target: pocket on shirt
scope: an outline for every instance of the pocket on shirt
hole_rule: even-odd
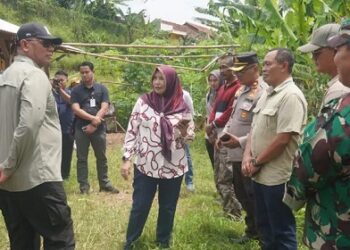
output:
[[[277,126],[277,117],[276,117],[278,109],[276,108],[265,108],[261,110],[261,114],[265,115],[264,116],[265,124],[267,128],[271,129],[276,130]]]

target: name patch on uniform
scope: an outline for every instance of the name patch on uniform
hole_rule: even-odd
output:
[[[96,107],[96,101],[93,97],[91,100],[90,98],[90,107]]]
[[[246,111],[250,111],[253,105],[254,104],[250,101],[246,101],[248,100],[244,101],[244,102],[241,107],[241,109]]]

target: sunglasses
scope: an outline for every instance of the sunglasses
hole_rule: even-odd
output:
[[[49,48],[51,47],[55,49],[59,46],[53,43],[49,40],[35,39],[26,39],[26,41],[36,41],[40,43],[44,48]]]
[[[330,47],[322,47],[312,52],[312,56],[315,58],[316,58],[322,53],[324,49],[328,48]]]

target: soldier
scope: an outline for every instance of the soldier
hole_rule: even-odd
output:
[[[247,140],[242,162],[242,171],[244,175],[252,177],[256,208],[255,212],[258,230],[261,235],[262,249],[283,249],[296,250],[297,248],[295,219],[291,210],[282,201],[285,189],[285,185],[291,176],[293,160],[307,119],[307,104],[302,92],[295,84],[291,75],[294,62],[294,56],[290,50],[283,48],[280,48],[269,51],[264,58],[263,71],[263,79],[269,86],[262,94],[253,111],[254,117],[250,134]]]
[[[251,127],[253,112],[252,112],[266,85],[259,76],[258,59],[255,52],[247,52],[249,53],[238,54],[235,59],[235,63],[233,69],[242,85],[236,93],[233,105],[231,116],[217,142],[219,146],[223,146],[229,148],[227,158],[227,163],[232,167],[233,175],[234,190],[237,198],[246,212],[245,222],[247,227],[245,231],[245,235],[238,240],[237,243],[243,243],[250,239],[257,238],[258,235],[255,223],[254,214],[254,197],[253,195],[251,179],[242,175],[241,171],[241,167],[243,152],[246,143],[246,139]]]
[[[350,141],[350,93],[340,98],[334,99],[327,103],[315,119],[308,124],[304,132],[304,141],[300,146],[295,168],[288,184],[288,191],[284,198],[284,202],[294,209],[299,209],[306,203],[303,241],[308,248],[313,249],[350,249],[350,226],[349,228],[350,220],[349,216],[350,206],[349,192],[350,188],[350,173],[349,169]],[[350,87],[350,19],[343,21],[341,27],[340,34],[331,38],[329,45],[337,50],[334,60],[339,72],[339,80],[346,86]]]
[[[312,57],[315,63],[317,71],[320,73],[325,74],[332,78],[327,84],[328,87],[324,97],[321,104],[321,109],[327,103],[332,100],[340,97],[350,92],[350,88],[346,87],[339,81],[338,76],[337,68],[334,62],[334,57],[336,53],[335,48],[330,47],[327,43],[327,39],[337,34],[341,25],[333,23],[331,24],[327,24],[320,27],[313,32],[310,42],[298,48],[301,52],[306,53],[312,53]]]
[[[206,127],[206,132],[209,137],[216,137],[217,134],[221,133],[229,118],[232,111],[232,106],[235,94],[239,88],[240,84],[232,69],[234,63],[232,54],[223,55],[219,60],[220,68],[220,73],[225,81],[225,83],[219,88],[215,102],[208,121],[208,125]],[[232,169],[226,164],[227,154],[227,148],[216,148],[214,154],[214,178],[217,189],[223,201],[224,212],[233,219],[240,219],[241,215],[240,211],[242,207],[236,198],[234,191],[232,177]]]

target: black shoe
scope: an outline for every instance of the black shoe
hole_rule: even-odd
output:
[[[80,188],[81,195],[82,194],[87,194],[85,195],[89,194],[89,188]]]
[[[156,242],[157,247],[161,249],[166,249],[170,248],[170,247],[169,243],[164,243]]]
[[[100,192],[108,192],[114,194],[118,194],[119,192],[119,190],[112,186],[105,186],[107,187],[102,187],[100,188]]]
[[[242,237],[238,238],[233,238],[230,240],[234,243],[239,244],[244,244],[250,241],[254,240],[258,240],[260,238],[256,235],[250,235],[244,234]]]

